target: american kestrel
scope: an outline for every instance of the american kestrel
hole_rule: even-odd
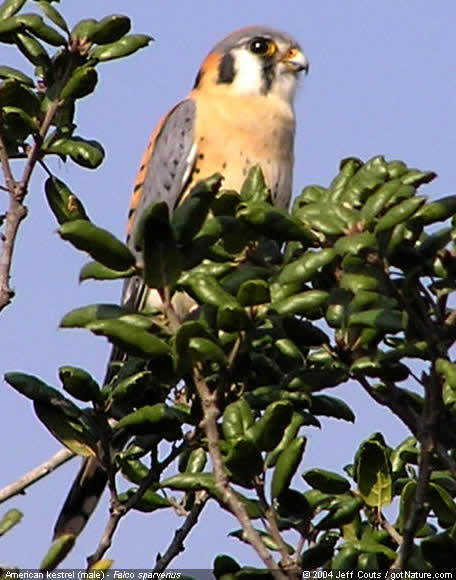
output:
[[[201,64],[191,93],[165,116],[152,134],[142,159],[131,199],[127,231],[127,243],[133,251],[134,234],[143,210],[158,201],[166,201],[171,212],[183,201],[196,182],[217,172],[224,176],[223,188],[239,191],[250,167],[260,165],[275,205],[286,210],[291,199],[295,126],[295,116],[293,104],[299,73],[308,71],[309,63],[296,40],[287,34],[265,27],[248,27],[234,32],[216,45]],[[85,462],[71,490],[55,528],[55,537],[67,533],[79,534],[93,510],[106,482],[106,476],[101,466],[93,459]],[[150,302],[150,292],[138,276],[127,280],[124,286],[122,305],[139,310]]]

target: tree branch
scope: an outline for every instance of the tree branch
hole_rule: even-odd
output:
[[[25,490],[32,485],[49,474],[72,458],[73,458],[75,454],[67,448],[63,448],[48,460],[33,469],[27,473],[18,480],[0,490],[0,503],[1,503],[19,494],[25,494]]]
[[[229,484],[229,480],[224,468],[217,425],[217,420],[219,413],[216,403],[215,394],[211,393],[199,368],[195,367],[193,375],[196,388],[202,404],[203,412],[203,419],[201,424],[206,434],[208,442],[208,449],[212,460],[217,488],[224,501],[238,520],[242,528],[245,539],[255,550],[265,565],[273,574],[276,580],[283,580],[287,577],[278,567],[262,540],[260,536],[253,526],[245,508]]]
[[[0,311],[8,305],[14,296],[14,292],[10,286],[10,275],[16,238],[21,223],[27,215],[27,208],[23,205],[23,201],[26,196],[30,179],[35,166],[40,156],[42,144],[60,105],[60,101],[54,101],[49,108],[42,123],[39,134],[35,136],[34,144],[30,147],[21,182],[15,180],[11,170],[3,132],[3,123],[0,115],[0,160],[10,198],[10,202],[6,220],[5,231],[0,259]]]
[[[199,517],[205,506],[209,498],[207,492],[203,491],[198,492],[197,497],[183,525],[175,531],[174,537],[164,555],[159,558],[156,563],[153,572],[159,573],[164,571],[169,565],[171,561],[185,549],[184,542],[187,537],[193,528],[198,522]]]
[[[441,391],[434,366],[434,364],[425,384],[425,398],[420,430],[419,435],[419,439],[421,447],[419,461],[419,470],[417,486],[414,500],[410,515],[406,523],[403,535],[403,541],[397,557],[391,569],[405,570],[412,552],[414,545],[414,540],[422,519],[428,486],[432,470],[432,459],[435,447],[435,434],[434,430],[438,419],[439,404],[441,401]]]
[[[155,482],[159,480],[160,475],[172,461],[178,457],[187,444],[186,439],[181,445],[174,447],[166,458],[156,466],[152,466],[147,477],[142,482],[134,494],[125,504],[121,504],[116,497],[111,503],[111,514],[101,539],[95,552],[87,558],[88,568],[103,557],[107,550],[111,547],[114,534],[121,520],[136,504],[142,497],[149,487]]]

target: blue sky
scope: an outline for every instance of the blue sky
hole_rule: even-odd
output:
[[[190,90],[201,60],[219,39],[242,25],[263,24],[285,30],[297,38],[311,63],[310,75],[304,79],[295,104],[298,121],[294,192],[311,183],[327,185],[336,172],[341,158],[354,155],[366,160],[377,153],[406,161],[410,166],[437,171],[439,178],[424,190],[432,197],[456,192],[456,114],[455,33],[456,4],[451,0],[430,3],[426,0],[233,0],[229,2],[149,0],[81,2],[60,1],[59,7],[72,26],[78,19],[128,11],[135,32],[149,33],[157,40],[150,47],[127,60],[107,63],[102,69],[96,93],[81,103],[77,118],[79,135],[99,139],[108,151],[104,164],[95,172],[55,161],[51,168],[81,197],[92,220],[122,237],[132,183],[147,139],[159,118]],[[36,374],[53,385],[58,385],[57,368],[67,363],[84,367],[101,380],[110,348],[105,341],[83,332],[58,330],[61,316],[74,307],[95,302],[117,302],[121,285],[114,283],[77,285],[78,271],[87,258],[60,240],[56,234],[56,223],[43,197],[44,174],[35,172],[27,202],[30,213],[21,230],[15,254],[12,283],[18,293],[12,305],[1,314],[0,372],[19,370]],[[49,545],[52,528],[79,460],[74,460],[28,491],[27,495],[1,505],[0,516],[9,506],[24,510],[23,523],[0,540],[0,565],[37,567]],[[356,442],[381,429],[391,445],[399,443],[407,433],[390,413],[377,407],[353,384],[331,391],[351,404],[358,418],[355,425],[325,420],[322,431],[310,430],[302,471],[317,466],[339,470],[352,459]],[[1,488],[53,454],[60,448],[34,416],[31,404],[0,381],[1,420],[0,425]],[[134,513],[122,521],[109,554],[117,567],[152,567],[158,550],[163,552],[181,519],[168,511],[150,516]],[[187,550],[173,563],[177,567],[210,567],[216,553],[231,552],[243,563],[257,563],[250,549],[226,535],[239,525],[229,516],[211,504],[187,543]],[[107,501],[103,502],[65,564],[81,568],[99,540],[107,517]],[[0,64],[22,65],[31,74],[28,64],[11,49],[0,44]],[[6,200],[0,198],[0,212]]]

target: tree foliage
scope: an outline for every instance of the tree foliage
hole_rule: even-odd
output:
[[[240,192],[224,191],[221,176],[215,175],[197,185],[182,206],[170,216],[166,204],[158,203],[147,209],[136,243],[141,261],[111,233],[92,223],[81,201],[59,178],[50,174],[43,188],[58,223],[60,237],[91,257],[80,273],[80,280],[107,280],[138,275],[163,298],[163,309],[133,312],[114,304],[93,304],[68,312],[61,320],[61,328],[84,328],[106,339],[129,356],[112,364],[109,383],[100,385],[86,370],[68,366],[59,368],[60,387],[50,386],[33,376],[11,371],[4,376],[8,384],[33,402],[37,418],[64,445],[81,456],[98,455],[109,476],[112,504],[105,535],[88,560],[91,566],[108,567],[111,561],[103,560],[119,520],[131,511],[177,510],[187,518],[155,568],[162,571],[179,552],[209,499],[233,515],[236,528],[229,535],[249,544],[277,578],[312,569],[442,570],[450,567],[456,545],[456,439],[455,430],[456,368],[449,354],[455,338],[456,315],[449,298],[454,290],[456,195],[430,201],[420,191],[435,175],[377,156],[365,162],[353,157],[342,161],[338,174],[328,186],[308,185],[295,200],[290,214],[273,207],[259,167],[252,168]],[[80,21],[71,32],[52,3],[41,0],[35,4],[57,29],[36,14],[20,12],[25,1],[7,0],[0,7],[0,41],[12,43],[37,67],[38,86],[20,71],[0,67],[0,154],[10,195],[21,205],[28,181],[10,181],[9,160],[24,157],[30,172],[51,153],[94,169],[104,158],[101,144],[74,136],[75,101],[94,91],[100,62],[128,55],[149,42],[150,37],[129,34],[129,18],[118,15]],[[360,444],[343,475],[316,468],[301,472],[307,433],[325,417],[351,422],[356,418],[347,403],[327,392],[349,380],[368,393],[377,404],[388,407],[411,435],[394,449],[383,433],[374,433]],[[256,577],[258,572],[221,553],[212,564],[216,576]],[[55,568],[75,544],[74,535],[58,538],[40,565],[47,570]],[[182,319],[175,311],[173,298],[184,292],[195,302],[191,313]],[[21,514],[11,509],[0,523],[0,535],[19,522]],[[388,521],[382,509],[394,501],[398,507],[395,521]],[[132,484],[124,493],[117,490],[122,476]],[[51,58],[40,41],[58,47]],[[178,492],[178,504],[168,498]]]

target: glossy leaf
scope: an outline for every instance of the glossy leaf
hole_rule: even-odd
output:
[[[18,510],[13,508],[8,510],[2,517],[0,521],[0,537],[6,533],[21,521],[23,514]]]
[[[65,240],[68,241],[78,249],[86,252],[93,258],[109,268],[120,271],[124,271],[135,265],[135,258],[126,245],[125,245],[112,234],[106,230],[99,228],[90,222],[84,219],[78,219],[64,222],[58,230],[59,235]]]
[[[46,572],[54,570],[63,560],[74,546],[76,538],[74,534],[67,534],[61,536],[55,540],[41,562],[40,567],[40,572]]]
[[[125,36],[118,41],[95,48],[90,54],[91,59],[99,62],[103,62],[128,56],[140,49],[146,47],[153,40],[151,36],[139,34]]]
[[[376,440],[371,439],[364,442],[360,447],[357,456],[357,482],[360,493],[367,505],[374,507],[379,507],[391,503],[392,497],[392,487],[391,466],[386,449]]]
[[[89,220],[84,207],[80,201],[71,191],[64,182],[53,176],[47,179],[45,183],[45,190],[47,201],[59,224],[74,220]]]

